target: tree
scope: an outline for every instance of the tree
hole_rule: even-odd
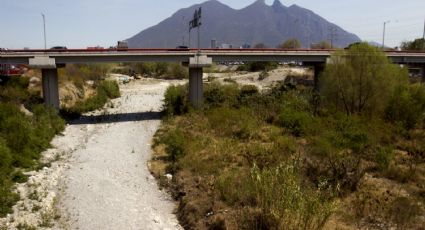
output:
[[[313,49],[331,49],[332,47],[330,43],[330,42],[323,40],[325,41],[321,41],[317,43],[312,44],[311,47]]]
[[[296,49],[301,48],[301,44],[299,40],[295,39],[289,39],[287,40],[280,45],[279,44],[279,48],[286,49]]]
[[[378,113],[382,114],[389,100],[398,86],[408,84],[408,75],[406,70],[395,64],[391,64],[382,51],[365,43],[360,43],[350,47],[349,49],[336,52],[331,58],[324,71],[320,84],[320,91],[324,104],[331,108],[343,111],[348,115],[355,114],[363,114],[372,115]]]
[[[259,49],[263,48],[267,48],[265,44],[263,43],[258,43],[254,45],[253,48]]]
[[[418,38],[420,39],[415,39],[414,41],[410,41],[402,42],[401,45],[401,49],[404,50],[425,50],[425,40],[422,38]]]

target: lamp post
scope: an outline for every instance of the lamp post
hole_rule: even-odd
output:
[[[423,35],[422,40],[422,50],[424,50],[425,48],[425,20],[424,23]]]
[[[390,21],[385,21],[383,24],[383,38],[382,45],[382,49],[385,49],[385,36],[386,28],[386,24],[390,23]]]
[[[293,39],[293,49],[296,49],[296,40],[298,28],[297,27],[299,21],[297,18],[294,22],[295,28],[295,35]]]
[[[43,23],[44,35],[44,49],[46,50],[47,49],[46,40],[46,33],[45,20],[45,16],[42,12],[41,14],[43,19]]]

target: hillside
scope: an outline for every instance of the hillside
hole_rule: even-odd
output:
[[[287,7],[277,0],[270,6],[266,4],[264,0],[258,0],[243,9],[237,10],[223,4],[216,0],[210,0],[200,4],[194,5],[188,8],[181,9],[168,18],[156,25],[144,30],[132,37],[128,39],[129,46],[136,48],[140,47],[155,48],[175,47],[182,44],[184,38],[187,46],[188,36],[188,23],[191,19],[195,10],[202,6],[203,13],[201,35],[201,46],[205,48],[210,48],[212,38],[217,41],[217,45],[224,44],[231,44],[235,47],[239,47],[245,44],[249,44],[253,45],[260,42],[265,44],[269,47],[275,47],[280,44],[285,40],[294,37],[301,41],[303,47],[307,47],[312,43],[330,39],[332,30],[335,46],[343,47],[354,42],[360,41],[360,38],[353,34],[348,32],[311,11],[307,9],[294,5]],[[192,48],[196,43],[196,37],[194,31],[191,36],[192,40]]]

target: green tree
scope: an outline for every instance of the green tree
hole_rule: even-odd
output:
[[[321,41],[317,43],[312,44],[311,47],[313,49],[331,49],[332,47],[329,41],[324,41],[326,40],[322,41]]]
[[[254,45],[253,48],[259,49],[263,48],[267,48],[267,46],[263,43],[258,43]]]
[[[301,48],[301,44],[299,40],[292,38],[294,39],[289,39],[284,42],[280,45],[279,44],[279,48],[286,49],[296,49]]]
[[[347,115],[356,114],[366,114],[370,115],[378,113],[382,113],[388,103],[396,88],[408,83],[408,77],[407,70],[403,69],[399,66],[391,63],[382,51],[365,43],[360,43],[350,47],[348,50],[342,50],[335,53],[331,58],[329,63],[326,67],[321,79],[320,90],[325,106],[326,105],[345,112]]]
[[[402,42],[401,45],[401,49],[404,50],[425,50],[425,40],[422,38],[418,38],[420,39],[415,39],[414,41],[410,41]]]

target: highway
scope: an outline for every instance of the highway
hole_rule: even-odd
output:
[[[188,62],[190,57],[195,57],[198,53],[198,49],[129,49],[125,50],[109,49],[68,49],[64,50],[9,50],[0,52],[0,64],[29,64],[29,59],[36,57],[43,56],[55,59],[56,64],[81,63],[118,62]],[[294,50],[272,49],[201,49],[200,53],[209,57],[215,62],[242,61],[278,61],[282,62],[293,61],[311,63],[325,63],[326,61],[335,50],[321,50],[299,49]],[[387,51],[385,53],[394,63],[407,64],[425,64],[425,52]]]

